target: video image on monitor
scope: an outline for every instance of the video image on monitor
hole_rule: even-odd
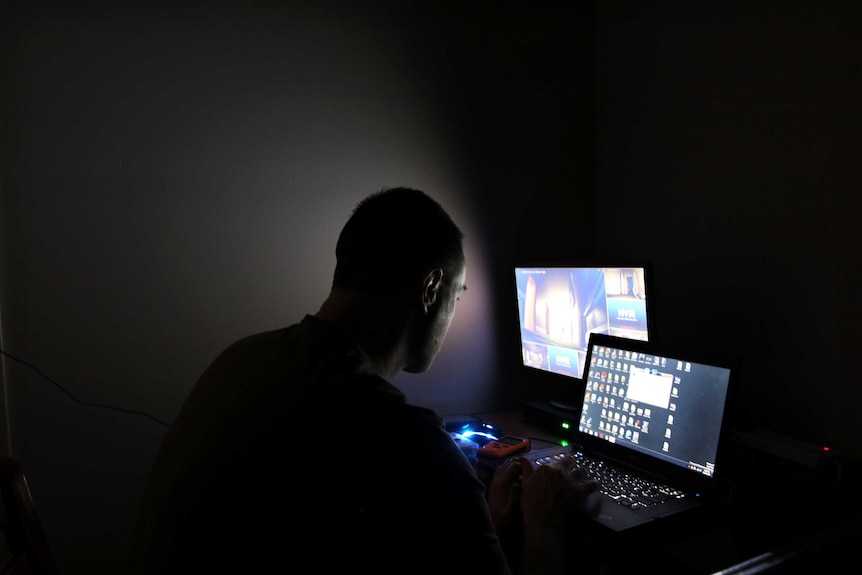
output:
[[[579,379],[583,377],[586,349],[590,333],[602,333],[639,340],[648,340],[649,332],[646,271],[644,266],[622,267],[579,266],[575,267],[515,267],[515,276],[519,316],[522,359],[524,366]]]

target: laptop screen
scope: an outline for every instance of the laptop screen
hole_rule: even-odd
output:
[[[705,477],[713,477],[716,467],[716,460],[731,378],[731,368],[727,365],[716,365],[696,361],[681,354],[660,355],[661,351],[645,343],[597,334],[589,339],[583,402],[579,422],[579,432],[624,448],[649,455]]]

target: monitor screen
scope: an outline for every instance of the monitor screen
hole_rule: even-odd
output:
[[[648,270],[646,265],[624,266],[583,265],[579,266],[520,266],[515,268],[522,360],[525,367],[582,380],[589,334],[594,332],[641,340],[649,339],[651,313],[648,297]]]

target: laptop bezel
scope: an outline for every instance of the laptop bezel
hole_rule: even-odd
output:
[[[593,351],[596,346],[605,346],[685,360],[729,369],[730,373],[725,399],[724,412],[720,426],[714,473],[709,476],[680,467],[674,464],[585,433],[575,426],[573,441],[587,453],[599,453],[611,460],[637,470],[647,475],[667,482],[686,491],[703,495],[712,494],[717,490],[725,473],[726,457],[734,392],[739,369],[739,360],[730,354],[696,350],[652,341],[634,340],[606,334],[592,333],[588,341],[585,372],[582,382],[585,389],[588,379],[589,367],[592,360]],[[583,406],[583,400],[576,421],[580,422]]]

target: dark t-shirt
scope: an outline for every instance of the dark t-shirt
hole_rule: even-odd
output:
[[[131,548],[132,573],[198,573],[215,569],[246,573],[306,570],[330,573],[506,573],[506,562],[485,503],[484,485],[433,411],[408,404],[400,390],[368,371],[364,356],[337,327],[307,315],[300,324],[244,338],[226,349],[201,376],[164,439],[143,496]]]

